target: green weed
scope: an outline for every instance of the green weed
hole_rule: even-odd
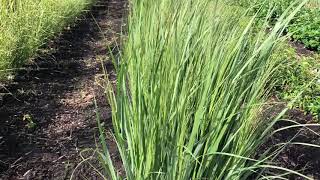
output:
[[[288,31],[292,36],[293,39],[302,43],[308,48],[320,52],[320,0],[310,0],[302,9],[297,16],[293,20],[288,27]],[[254,14],[258,12],[258,17],[262,17],[262,19],[271,11],[272,13],[271,18],[273,22],[277,20],[281,15],[295,0],[270,0],[266,1],[256,0],[252,1],[244,0],[236,1],[230,0],[231,3],[246,7],[251,5],[255,5],[251,10],[251,14]]]
[[[26,126],[28,129],[33,129],[36,125],[36,124],[33,119],[31,115],[30,114],[26,114],[24,115],[22,120],[26,122],[27,123]]]
[[[294,102],[293,107],[297,107],[303,110],[307,113],[311,113],[315,117],[319,119],[320,109],[320,56],[316,55],[309,57],[302,57],[298,56],[293,48],[288,45],[282,44],[273,55],[273,58],[277,61],[279,61],[279,66],[275,72],[274,77],[275,84],[273,84],[275,95],[281,100],[288,102],[290,102],[294,99],[299,95],[301,97]]]
[[[320,6],[319,8],[313,9],[307,9],[301,12],[301,14],[296,18],[294,20],[290,26],[289,27],[289,32],[292,33],[292,37],[293,39],[301,42],[308,48],[320,52]]]

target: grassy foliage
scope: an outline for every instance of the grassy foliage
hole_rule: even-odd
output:
[[[256,160],[250,159],[267,136],[271,134],[270,130],[273,122],[260,120],[264,99],[267,95],[265,88],[274,69],[274,62],[270,60],[271,53],[282,32],[298,9],[281,16],[270,34],[265,34],[267,23],[258,32],[254,25],[255,17],[248,21],[243,12],[233,7],[225,6],[223,1],[200,0],[196,1],[170,0],[157,1],[141,0],[133,0],[128,23],[128,36],[125,41],[121,60],[115,63],[117,74],[116,94],[110,82],[107,90],[111,106],[115,138],[117,142],[127,179],[173,179],[177,180],[186,179],[246,179],[260,168],[277,168],[282,171],[286,169],[266,164],[267,154],[263,160]],[[113,166],[102,133],[101,138],[103,150],[100,155],[107,174],[112,179],[120,179]],[[104,131],[100,125],[100,132]]]
[[[73,18],[84,10],[92,0],[0,0],[0,78],[3,79],[8,71],[9,73],[12,69],[21,67],[30,57],[34,56],[38,49],[45,43],[47,39],[51,37],[56,33],[62,30],[63,27]]]

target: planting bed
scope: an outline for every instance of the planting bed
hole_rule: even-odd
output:
[[[101,61],[105,61],[107,52],[106,47],[116,42],[120,30],[125,2],[120,0],[102,0],[88,13],[76,22],[76,25],[66,29],[55,41],[49,43],[45,49],[50,49],[49,52],[44,52],[41,57],[35,59],[33,63],[25,66],[18,74],[10,85],[1,86],[0,117],[0,179],[69,179],[77,164],[82,161],[78,153],[87,148],[96,148],[95,138],[97,134],[95,115],[95,108],[93,101],[95,95],[99,106],[103,111],[103,119],[107,128],[110,124],[110,111],[105,100],[104,93],[95,82],[95,78],[100,77],[101,71]],[[93,178],[97,176],[89,165],[85,164],[75,171],[75,179],[81,179],[85,177]],[[113,69],[110,64],[106,63],[106,69]],[[85,153],[86,157],[90,153]]]
[[[101,63],[102,61],[110,79],[115,83],[116,79],[115,69],[110,61],[109,47],[114,50],[118,49],[120,33],[124,26],[125,12],[127,2],[123,0],[100,0],[91,10],[80,18],[73,26],[66,28],[55,40],[48,43],[39,57],[30,64],[24,66],[10,84],[0,85],[0,179],[94,179],[103,179],[101,175],[106,176],[94,151],[99,144],[96,116],[95,98],[100,109],[102,126],[108,130],[107,143],[112,159],[115,163],[115,168],[119,170],[120,176],[124,176],[123,168],[116,145],[110,135],[112,126],[111,121],[111,108],[108,104],[104,89],[100,87],[103,75]],[[275,166],[279,166],[297,171],[315,180],[320,179],[320,148],[295,145],[288,145],[274,160]],[[315,134],[320,134],[320,127],[314,127],[306,128],[302,127],[279,132],[270,137],[257,151],[256,157],[260,157],[261,153],[279,143],[286,142],[294,137],[296,142],[320,145],[320,137]],[[313,116],[305,113],[299,109],[292,109],[283,117],[298,123],[305,124],[317,123]],[[280,103],[275,97],[270,106],[265,108],[264,119],[273,118],[285,108],[285,103]],[[292,46],[296,49],[299,56],[309,56],[317,53],[307,49],[301,44],[291,42]],[[294,123],[281,121],[275,124],[274,129],[285,127]],[[288,179],[304,179],[294,175],[290,175]],[[277,171],[269,170],[265,173],[278,173]]]
[[[300,172],[315,180],[320,179],[320,152],[319,148],[315,147],[306,146],[300,145],[288,145],[278,156],[275,161],[277,163],[281,166],[295,171]],[[316,127],[312,127],[304,128],[296,128],[284,131],[280,133],[277,133],[266,143],[275,144],[283,142],[287,142],[294,138],[293,142],[307,143],[310,144],[320,145],[320,140],[319,136],[314,133],[320,134],[320,127]],[[307,125],[312,123],[316,123],[316,121],[313,121],[311,115],[305,115],[301,110],[297,109],[292,109],[287,114],[287,118],[296,122]],[[294,125],[294,123],[280,122],[276,125],[276,129],[290,125]],[[293,179],[305,179],[295,176],[289,176]],[[310,130],[315,131],[311,132]]]
[[[285,146],[278,156],[274,158],[274,162],[276,166],[283,167],[302,173],[313,179],[317,180],[320,179],[320,152],[319,148],[307,146],[299,145],[289,145]],[[290,141],[311,144],[320,145],[320,127],[314,126],[309,126],[307,127],[298,127],[282,131],[276,133],[272,136],[260,147],[258,152],[256,158],[260,156],[259,152],[263,152],[272,147],[274,151],[279,143],[285,143]],[[274,126],[274,130],[294,125],[297,123],[304,125],[316,124],[317,123],[311,114],[307,115],[301,110],[296,108],[288,111],[283,119],[292,120],[292,122],[280,121]],[[270,102],[271,106],[266,106],[266,110],[264,116],[266,119],[275,117],[285,108],[286,104],[280,102],[276,99],[272,99]],[[287,177],[290,179],[305,179],[295,175],[291,175]],[[279,173],[278,171],[272,170],[267,173]]]

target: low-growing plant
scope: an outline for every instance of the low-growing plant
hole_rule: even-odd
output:
[[[298,56],[294,49],[290,45],[282,44],[273,55],[274,59],[279,62],[279,66],[274,74],[274,78],[275,84],[273,84],[274,91],[276,96],[281,100],[288,102],[290,102],[295,99],[299,94],[299,98],[292,104],[293,107],[297,107],[303,110],[307,113],[311,113],[314,117],[319,119],[320,107],[320,59],[319,55],[304,57]]]
[[[33,119],[31,115],[30,114],[26,114],[22,116],[24,117],[21,119],[27,123],[26,126],[28,129],[33,129],[36,125],[36,124]]]
[[[270,79],[275,67],[275,63],[270,57],[274,48],[286,26],[303,4],[294,4],[296,8],[286,11],[280,18],[270,33],[266,34],[267,21],[257,33],[254,24],[257,18],[253,17],[248,21],[242,19],[248,19],[241,10],[225,5],[224,1],[198,0],[194,1],[174,0],[132,0],[128,23],[128,32],[121,55],[121,60],[114,62],[117,73],[117,82],[114,93],[114,86],[108,81],[107,91],[112,111],[114,134],[126,175],[125,179],[170,179],[174,180],[191,179],[246,179],[251,175],[263,168],[272,168],[285,171],[284,175],[294,173],[310,180],[307,176],[266,163],[273,156],[267,153],[261,152],[263,159],[258,160],[252,159],[257,149],[271,133],[271,128],[278,118],[273,121],[262,120],[261,116],[264,100],[267,96],[266,85]],[[121,179],[114,167],[105,142],[103,129],[97,112],[102,145],[101,160],[109,179]],[[264,175],[264,178],[282,178],[281,175]],[[258,172],[255,177],[260,178]]]
[[[300,15],[296,18],[294,20],[290,26],[289,27],[289,32],[292,33],[292,37],[293,39],[301,42],[308,48],[320,52],[320,5],[319,8],[313,9],[306,9],[300,13]]]
[[[320,0],[310,0],[302,9],[299,13],[293,20],[290,24],[288,31],[292,36],[293,40],[303,43],[307,48],[320,52]],[[272,12],[271,17],[272,23],[276,21],[279,17],[295,0],[270,0],[266,1],[256,0],[252,1],[244,0],[237,1],[229,0],[233,4],[237,4],[237,5],[246,7],[252,5],[254,5],[250,12],[253,14],[258,13],[258,17],[262,17],[262,20],[268,13]]]

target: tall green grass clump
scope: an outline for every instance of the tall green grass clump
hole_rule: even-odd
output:
[[[286,25],[302,5],[295,4],[280,18],[271,32],[267,34],[265,28],[255,29],[255,17],[249,18],[245,16],[243,11],[235,7],[225,6],[224,1],[198,0],[132,0],[130,10],[127,33],[121,55],[121,60],[115,60],[117,75],[117,83],[115,88],[110,82],[107,88],[112,111],[114,134],[122,160],[126,178],[130,180],[143,179],[162,179],[171,180],[194,179],[215,179],[220,180],[246,179],[261,168],[275,168],[282,171],[286,169],[270,165],[266,162],[271,156],[259,154],[265,159],[257,160],[252,159],[257,149],[271,133],[272,122],[262,119],[263,103],[268,94],[266,89],[267,83],[274,69],[274,63],[269,58]],[[102,132],[101,139],[103,150],[100,154],[106,172],[111,179],[121,179],[112,164]],[[100,123],[100,132],[104,131]],[[258,173],[253,177],[259,177]]]
[[[0,0],[0,79],[4,79],[8,72],[12,72],[13,69],[21,67],[28,59],[35,55],[39,48],[45,43],[47,39],[52,37],[56,33],[62,30],[63,27],[83,11],[94,0]]]

